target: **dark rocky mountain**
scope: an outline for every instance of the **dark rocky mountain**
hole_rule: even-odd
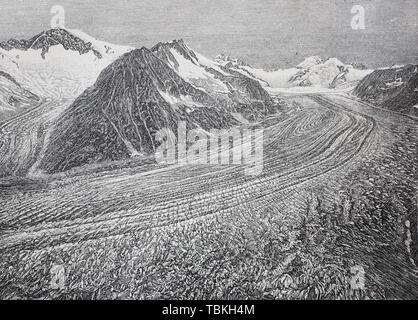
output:
[[[155,135],[158,130],[167,128],[176,133],[178,121],[186,121],[188,129],[199,128],[205,130],[225,128],[239,124],[227,110],[229,106],[220,104],[205,92],[196,88],[184,80],[171,68],[145,47],[127,53],[103,70],[94,86],[86,90],[59,119],[54,129],[41,168],[50,173],[62,171],[89,163],[124,159],[153,153],[157,146]]]
[[[103,70],[94,85],[83,92],[65,112],[58,119],[51,135],[40,169],[49,173],[60,172],[87,164],[153,155],[158,145],[155,136],[160,129],[169,129],[176,133],[179,121],[186,122],[188,130],[197,129],[208,131],[212,129],[225,129],[242,124],[242,118],[236,114],[241,114],[246,120],[255,121],[262,119],[266,115],[277,111],[281,106],[277,101],[273,101],[259,84],[254,84],[254,80],[232,74],[224,77],[229,79],[225,83],[229,88],[228,94],[213,94],[209,90],[195,86],[179,75],[174,65],[166,61],[170,52],[165,50],[163,44],[153,48],[159,55],[144,47],[125,54]],[[194,53],[181,46],[181,41],[173,44],[183,55],[193,59],[197,58]],[[238,99],[235,95],[241,95]]]
[[[198,59],[194,51],[189,48],[185,43],[183,39],[175,40],[169,42],[161,42],[151,48],[151,51],[158,57],[162,60],[168,62],[173,62],[176,70],[179,66],[179,63],[171,50],[172,49],[176,50],[180,54],[186,59],[197,65],[199,64]]]
[[[355,89],[353,93],[363,100],[384,108],[413,116],[418,117],[418,65],[406,65],[406,66],[387,69],[383,69],[377,70],[364,78]]]
[[[90,42],[86,42],[67,31],[66,29],[56,28],[41,33],[27,40],[22,39],[22,40],[11,39],[0,43],[0,47],[8,51],[16,49],[27,51],[29,49],[41,50],[41,54],[44,59],[45,57],[51,47],[61,44],[66,50],[71,50],[79,52],[81,55],[92,51],[98,58],[102,58],[101,53],[94,49]]]

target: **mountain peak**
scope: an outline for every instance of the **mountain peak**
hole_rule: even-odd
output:
[[[160,58],[169,55],[171,55],[173,49],[174,50],[176,51],[180,54],[185,58],[195,63],[199,60],[198,59],[194,51],[187,46],[183,39],[178,39],[180,40],[173,40],[169,42],[161,42],[151,48],[151,51],[158,55]]]
[[[184,46],[186,45],[183,39],[182,38],[178,39],[175,39],[167,43],[170,43],[176,45]]]
[[[93,86],[84,91],[61,116],[53,133],[54,137],[53,141],[49,146],[41,166],[48,172],[62,171],[92,162],[119,160],[154,153],[158,143],[155,136],[160,129],[169,128],[176,132],[178,121],[186,121],[189,128],[201,128],[205,130],[226,128],[237,124],[236,120],[226,109],[226,103],[218,102],[204,91],[196,88],[184,79],[146,47],[141,47],[125,54],[103,70]]]
[[[146,68],[146,64],[152,62],[159,60],[157,56],[148,48],[144,46],[140,48],[131,50],[123,55],[118,59],[115,62],[116,66],[117,64],[126,63],[128,60],[130,63],[134,63],[132,62],[143,64]]]
[[[123,56],[121,57],[137,57],[139,56],[153,54],[151,51],[151,50],[144,46],[140,47],[142,48],[138,48],[131,51],[127,53]]]
[[[152,51],[148,48],[144,46],[141,47],[141,48],[134,50],[134,51],[138,50],[139,52],[148,54],[152,54]]]
[[[223,65],[227,64],[231,64],[237,66],[250,66],[242,60],[238,58],[232,57],[228,55],[224,54],[219,54],[214,58],[216,59],[214,60]]]
[[[324,61],[321,57],[317,56],[311,56],[307,58],[296,67],[300,68],[304,68],[303,69],[312,67],[313,66],[323,63]]]
[[[181,38],[179,39],[175,39],[170,41],[162,42],[157,43],[154,47],[152,47],[151,51],[157,50],[163,47],[169,47],[173,48],[178,47],[187,47],[183,39]]]
[[[0,43],[0,48],[9,51],[15,49],[26,51],[30,49],[41,50],[41,54],[44,59],[51,46],[62,45],[67,50],[77,51],[81,54],[92,52],[96,57],[100,59],[102,58],[102,54],[95,49],[93,47],[91,42],[86,42],[64,28],[54,28],[42,32],[27,40],[23,39],[20,40],[12,39]]]

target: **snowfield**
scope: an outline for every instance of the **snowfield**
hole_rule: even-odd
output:
[[[47,97],[70,98],[74,98],[81,94],[85,89],[93,84],[102,70],[119,57],[134,48],[129,47],[119,46],[100,41],[78,30],[64,29],[86,42],[92,43],[93,48],[97,50],[102,56],[101,60],[91,51],[81,55],[78,51],[66,50],[62,44],[58,44],[50,47],[43,60],[40,49],[31,49],[26,50],[12,49],[9,51],[0,48],[0,70],[8,73],[14,76],[19,83],[36,94]]]

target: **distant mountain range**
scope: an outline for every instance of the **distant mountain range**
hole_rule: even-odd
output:
[[[95,40],[80,32],[55,28],[26,41],[11,40],[1,45],[7,57],[18,62],[14,67],[27,86],[39,83],[37,76],[43,72],[52,74],[47,85],[42,84],[38,95],[59,98],[74,97],[74,102],[56,118],[43,159],[40,164],[41,169],[50,173],[63,171],[86,164],[152,155],[157,147],[155,136],[158,130],[166,127],[176,132],[179,121],[185,121],[188,128],[206,131],[213,129],[227,129],[248,122],[258,121],[268,114],[275,112],[281,105],[267,93],[258,80],[226,68],[192,50],[181,40],[158,44],[150,49],[145,48],[137,49],[116,46]],[[73,64],[78,64],[78,69],[83,68],[82,72],[73,72]],[[32,71],[30,62],[43,68]],[[27,65],[22,66],[22,55],[26,58]],[[76,92],[71,86],[71,82],[76,84]]]
[[[139,49],[111,44],[97,40],[80,31],[59,28],[43,32],[28,40],[11,40],[0,43],[0,112],[1,122],[25,110],[41,99],[70,99],[72,104],[56,113],[43,157],[39,163],[39,169],[49,173],[59,172],[87,164],[152,155],[158,145],[155,135],[158,130],[166,128],[176,131],[178,122],[184,120],[189,128],[205,131],[212,129],[226,129],[245,123],[256,122],[280,109],[284,103],[276,96],[270,96],[269,91],[273,88],[302,88],[307,87],[352,91],[362,99],[388,108],[415,115],[417,99],[417,83],[416,66],[373,71],[359,63],[345,64],[335,58],[309,57],[293,68],[268,71],[251,67],[242,60],[224,55],[219,55],[212,60],[193,50],[182,39],[159,43],[150,49],[143,47]]]
[[[241,60],[228,57],[224,55],[219,55],[216,60],[221,64],[231,70],[238,70],[243,73],[247,74],[265,83],[269,86],[275,88],[304,87],[339,88],[352,88],[362,79],[373,71],[367,69],[362,65],[357,63],[348,65],[340,61],[336,58],[323,59],[317,56],[308,57],[296,67],[292,68],[269,71],[254,68],[246,64]]]
[[[74,98],[81,94],[85,89],[93,84],[103,69],[122,55],[135,48],[110,44],[96,39],[78,30],[57,28],[43,32],[27,40],[20,40],[12,39],[0,43],[0,69],[12,75],[22,84],[38,95]],[[315,56],[309,57],[294,68],[267,71],[251,67],[242,60],[223,55],[219,55],[213,60],[207,58],[187,46],[183,40],[175,40],[171,42],[157,44],[150,50],[159,58],[164,61],[185,79],[194,85],[202,87],[214,93],[231,93],[225,82],[232,83],[241,89],[235,94],[238,96],[243,93],[242,99],[263,93],[260,89],[255,90],[257,81],[262,87],[281,87],[312,86],[328,88],[347,87],[353,86],[373,70],[365,70],[363,65],[356,63],[347,65],[335,58],[325,59]]]

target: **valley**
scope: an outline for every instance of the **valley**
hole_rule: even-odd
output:
[[[418,123],[415,112],[417,100],[417,66],[412,64],[372,70],[360,63],[345,64],[336,58],[309,57],[293,68],[266,71],[252,67],[240,59],[221,54],[212,60],[193,50],[182,39],[158,43],[152,48],[119,46],[100,41],[78,30],[57,27],[25,40],[12,39],[0,43],[0,285],[0,299],[416,299],[418,295]],[[256,130],[264,132],[243,148],[262,145],[261,172],[252,173],[241,149],[242,161],[176,165],[159,164],[154,157],[162,141],[156,136],[162,131],[178,132],[180,124],[206,137],[184,141],[183,147],[213,138],[210,132]],[[229,139],[222,147],[236,154],[238,147]],[[363,286],[355,283],[356,271],[363,273]]]
[[[418,126],[414,120],[385,111],[366,106],[344,94],[308,94],[289,97],[287,106],[283,111],[264,119],[264,170],[261,176],[250,177],[243,174],[243,168],[238,166],[217,166],[201,165],[182,167],[177,166],[160,168],[156,165],[148,171],[124,170],[122,164],[119,170],[97,173],[45,179],[34,190],[2,189],[0,204],[0,249],[4,257],[8,257],[1,266],[7,269],[7,262],[18,256],[28,261],[35,256],[48,254],[60,256],[68,251],[89,248],[98,244],[153,233],[169,234],[181,230],[187,234],[201,224],[212,224],[224,220],[221,224],[248,215],[253,216],[274,209],[274,218],[292,221],[297,226],[306,209],[306,201],[314,194],[320,198],[324,206],[331,206],[342,199],[340,192],[362,184],[358,181],[351,185],[344,182],[355,172],[361,170],[366,163],[378,163],[389,150],[402,141],[405,165],[414,168],[414,172],[402,172],[410,181],[410,187],[417,183],[416,167]],[[26,157],[29,169],[39,153],[31,149],[25,131],[32,132],[27,116],[21,116],[2,126],[3,158]],[[398,168],[389,168],[385,174],[394,177],[400,173]],[[39,145],[42,150],[42,136],[32,138],[33,146]],[[15,136],[10,135],[10,127],[20,128]],[[21,152],[11,153],[7,143],[14,144],[14,149]],[[400,135],[407,135],[408,140],[400,139]],[[14,271],[8,276],[16,277]],[[48,107],[45,103],[39,110]],[[37,112],[33,109],[30,118]],[[144,251],[145,256],[152,253]]]

